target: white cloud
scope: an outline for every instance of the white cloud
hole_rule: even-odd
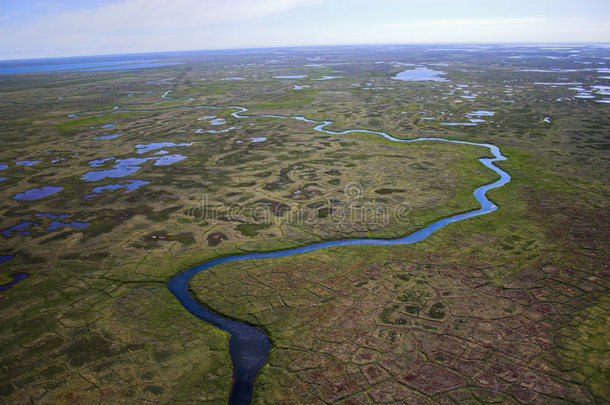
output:
[[[391,28],[422,27],[436,27],[441,26],[445,27],[450,26],[486,26],[509,25],[536,24],[545,20],[541,18],[477,18],[475,19],[440,19],[420,20],[410,21],[403,23],[389,24],[385,24],[384,27]]]
[[[41,56],[48,54],[72,54],[99,53],[106,49],[112,52],[131,51],[146,51],[158,49],[168,42],[172,49],[187,49],[179,45],[192,46],[197,44],[196,37],[206,35],[206,28],[215,24],[251,21],[286,11],[299,6],[315,3],[319,0],[135,0],[122,0],[90,9],[77,9],[73,11],[36,18],[24,24],[4,24],[0,29],[0,41],[1,57],[10,57],[6,53],[31,50],[40,50]]]
[[[493,2],[478,0],[440,0],[412,2],[403,0],[44,0],[0,0],[0,7],[10,1],[20,5],[0,18],[0,59],[185,50],[333,44],[468,42],[589,41],[599,42],[610,38],[610,27],[603,18],[604,11],[595,9],[593,0],[580,0],[578,7],[571,0],[551,0],[536,2],[529,0],[500,0]]]

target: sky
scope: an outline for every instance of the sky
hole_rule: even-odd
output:
[[[0,0],[0,59],[15,59],[192,50],[321,45],[446,43],[514,43],[610,42],[610,0],[422,0],[418,1],[404,0]]]

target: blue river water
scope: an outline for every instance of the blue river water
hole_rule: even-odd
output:
[[[317,131],[333,135],[343,135],[353,133],[367,133],[376,134],[392,141],[405,143],[420,142],[446,142],[487,148],[494,157],[478,159],[483,165],[497,173],[501,177],[492,183],[477,188],[473,194],[482,207],[476,210],[448,217],[435,222],[409,235],[395,239],[382,239],[360,238],[338,240],[316,243],[296,248],[270,252],[240,254],[218,258],[193,267],[171,278],[167,285],[170,291],[188,311],[202,320],[230,333],[229,349],[233,364],[233,383],[228,404],[250,404],[252,397],[254,384],[257,376],[266,361],[271,344],[266,335],[258,329],[250,325],[227,318],[215,313],[201,305],[189,294],[188,285],[191,278],[204,270],[225,263],[240,261],[265,259],[285,257],[337,246],[372,245],[402,245],[415,243],[424,240],[434,232],[449,224],[495,211],[498,207],[485,196],[488,191],[502,186],[510,181],[510,175],[493,164],[494,162],[506,160],[497,146],[485,143],[478,143],[440,138],[421,138],[406,140],[396,138],[384,132],[361,130],[330,131],[325,129],[333,121],[316,121],[300,116],[254,115],[240,115],[248,110],[244,107],[230,106],[238,110],[231,115],[236,118],[262,118],[292,119],[316,124],[313,129]]]

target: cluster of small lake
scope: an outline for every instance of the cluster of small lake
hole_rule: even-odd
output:
[[[89,161],[89,166],[93,168],[102,168],[108,165],[112,165],[112,167],[87,172],[81,178],[86,181],[97,181],[109,178],[121,178],[136,172],[141,169],[141,165],[149,161],[153,161],[155,166],[171,165],[188,157],[180,154],[169,154],[166,148],[191,146],[193,142],[185,143],[163,142],[154,142],[152,143],[135,145],[135,151],[138,155],[153,152],[155,156],[139,157],[133,157],[122,159],[111,157]],[[122,189],[126,194],[150,183],[149,181],[139,180],[128,180],[120,184],[109,184],[92,188],[92,194],[83,197],[87,199],[100,196],[104,191]],[[62,191],[65,187],[57,186],[46,186],[38,188],[34,188],[15,194],[12,199],[20,201],[31,201],[47,197]],[[9,236],[14,234],[27,235],[31,234],[29,228],[39,225],[35,222],[29,220],[0,231],[0,235]],[[54,230],[64,227],[84,228],[90,223],[76,221],[68,222],[54,221],[45,228],[49,230]],[[14,163],[20,166],[31,166],[42,162],[40,160],[21,160]],[[37,216],[43,216],[51,218],[65,218],[69,215],[37,214]],[[97,139],[114,139],[122,134],[94,138]],[[0,170],[5,170],[9,168],[9,164],[0,164]],[[105,129],[113,127],[117,124],[107,124],[101,127]],[[0,181],[9,179],[7,177],[0,177]],[[60,161],[62,159],[54,159],[52,163]]]
[[[468,119],[468,122],[443,122],[439,125],[448,126],[475,126],[479,123],[483,123],[488,122],[484,118],[490,118],[495,115],[495,111],[481,110],[476,110],[478,111],[473,111],[466,114],[466,118]],[[422,120],[429,120],[431,121],[436,119],[431,117],[422,117]]]
[[[136,153],[141,154],[152,152],[156,156],[140,157],[131,157],[123,159],[118,159],[114,157],[93,160],[89,162],[89,167],[103,169],[89,171],[80,177],[86,181],[98,181],[110,178],[121,178],[135,173],[141,169],[144,163],[152,161],[154,166],[163,166],[173,164],[188,157],[180,154],[170,154],[165,148],[191,146],[193,143],[154,142],[152,143],[135,145]],[[130,180],[119,184],[110,184],[93,188],[92,193],[83,198],[88,199],[101,196],[104,191],[122,189],[126,193],[136,190],[150,182],[142,180]],[[43,198],[55,188],[46,187],[42,189],[33,189],[20,194],[18,199],[30,199]],[[197,120],[207,120],[210,125],[217,126],[226,124],[226,120],[215,116],[203,116]],[[195,133],[222,133],[242,128],[239,126],[222,129],[214,130],[195,129]],[[120,137],[121,133],[102,135],[92,138],[98,140],[111,140]],[[105,124],[98,128],[104,130],[118,126],[118,124]],[[173,90],[167,90],[161,98],[170,98],[169,93]],[[41,161],[24,161],[20,164],[35,164]],[[251,142],[260,142],[263,138],[257,138]],[[238,80],[243,79],[235,77],[226,80]],[[79,114],[71,114],[68,116],[76,118]],[[91,130],[96,128],[91,126]],[[115,110],[120,107],[116,106]]]
[[[579,82],[535,82],[536,85],[542,85],[555,87],[560,86],[573,86],[568,88],[569,90],[577,92],[572,98],[581,99],[593,99],[597,102],[602,103],[610,103],[610,99],[606,98],[606,96],[610,96],[610,86],[602,85],[590,85],[588,89],[584,87],[583,83]],[[560,97],[557,101],[569,100],[569,98]],[[604,98],[598,98],[598,96],[602,96]]]
[[[16,234],[23,235],[29,235],[32,233],[28,231],[23,231],[23,229],[27,228],[32,225],[36,225],[36,223],[28,221],[26,221],[21,223],[1,231],[0,230],[0,234],[1,234],[5,236],[9,236],[14,233]]]
[[[476,99],[478,95],[474,90],[470,88],[472,86],[465,84],[458,84],[454,86],[452,85],[449,86],[450,90],[442,95],[445,96],[441,98],[444,100],[451,96],[458,96],[457,92],[461,92],[460,98],[472,100]],[[478,87],[480,87],[479,85],[475,85]],[[456,102],[461,102],[460,100]]]
[[[606,97],[610,95],[610,86],[598,84],[591,84],[586,87],[582,82],[575,81],[571,81],[566,77],[557,77],[553,80],[545,81],[537,81],[533,83],[536,85],[541,85],[554,87],[561,86],[572,86],[567,88],[577,93],[571,98],[585,100],[589,99],[599,103],[610,103],[610,99]],[[589,79],[606,80],[610,79],[610,76],[599,76],[601,74],[605,74],[610,73],[610,68],[604,67],[596,68],[584,68],[556,69],[521,69],[516,72],[542,73],[556,74],[561,73],[590,72],[598,77],[589,77]],[[559,97],[556,101],[570,100],[570,97]],[[597,62],[603,65],[604,62]]]
[[[91,168],[101,168],[105,166],[112,165],[111,167],[100,170],[93,170],[84,174],[81,178],[86,181],[97,181],[109,178],[122,178],[137,172],[141,169],[143,164],[149,161],[154,161],[153,166],[164,166],[173,164],[188,157],[180,154],[170,154],[165,148],[191,146],[193,142],[185,143],[163,142],[154,142],[147,144],[141,144],[135,145],[136,153],[141,154],[153,152],[155,156],[141,157],[134,157],[122,159],[111,157],[93,160],[88,163]],[[138,180],[129,180],[119,184],[110,184],[96,187],[92,189],[92,193],[82,198],[88,199],[101,196],[104,191],[122,189],[126,193],[136,190],[145,185],[150,184],[150,181]]]
[[[91,171],[81,177],[86,181],[96,181],[108,178],[120,178],[136,172],[140,169],[142,164],[148,161],[154,161],[155,166],[169,165],[187,158],[187,156],[176,154],[170,154],[165,148],[191,146],[193,143],[153,142],[154,143],[134,145],[137,155],[152,152],[157,156],[139,157],[120,159],[113,157],[89,161],[89,165],[93,168],[100,168],[112,163],[113,167],[106,169]],[[72,221],[63,221],[59,219],[68,218],[70,214],[61,214],[39,213],[34,215],[40,219],[48,218],[43,225],[36,221],[25,221],[0,231],[0,235],[7,237],[18,235],[30,235],[34,232],[39,233],[42,229],[52,231],[63,228],[72,228],[81,229],[89,226],[90,222]],[[101,196],[104,191],[123,189],[126,194],[150,183],[149,181],[139,180],[128,180],[118,184],[110,184],[94,187],[90,195],[83,197],[87,199]],[[52,186],[46,186],[39,188],[33,188],[17,194],[12,198],[19,201],[30,201],[47,197],[62,191],[64,187]],[[14,163],[20,166],[31,166],[42,162],[39,160],[21,160]],[[28,276],[17,275],[13,282],[0,287],[0,291],[4,286],[6,289]],[[5,170],[9,168],[9,164],[0,164],[0,170]],[[101,128],[110,128],[117,125],[108,123]],[[110,136],[98,138],[102,139],[111,139],[118,136]],[[0,176],[0,180],[9,179]],[[52,162],[60,161],[59,158]]]
[[[610,103],[610,99],[604,98],[610,94],[610,86],[600,85],[591,85],[589,89],[585,89],[580,82],[568,82],[554,81],[552,82],[535,82],[536,85],[563,86],[578,86],[569,89],[578,92],[573,98],[584,99],[595,99],[596,102],[605,103]],[[397,74],[393,79],[404,81],[427,81],[446,82],[450,80],[445,78],[446,72],[434,70],[427,67],[420,67],[405,70]],[[592,71],[598,74],[610,72],[609,68],[585,68],[581,69],[526,69],[516,70],[519,72],[542,73],[566,73]],[[457,85],[458,89],[463,93],[460,97],[466,99],[475,99],[478,95],[470,90],[466,90],[467,85]],[[443,125],[467,125],[476,124],[476,121],[469,123],[446,123]],[[446,96],[454,95],[455,90],[451,90]],[[610,78],[609,76],[601,76],[597,79],[606,79]],[[605,96],[600,99],[596,96]],[[506,102],[514,102],[511,100],[506,100]]]
[[[84,174],[81,178],[86,181],[95,181],[102,180],[106,178],[121,178],[134,173],[140,170],[143,163],[150,161],[154,161],[154,166],[163,166],[172,164],[187,158],[187,156],[178,154],[164,155],[151,157],[118,159],[112,157],[104,159],[92,161],[89,163],[91,167],[100,167],[107,161],[114,161],[114,165],[108,169],[90,171]]]
[[[45,226],[39,225],[39,222],[29,221],[25,221],[1,231],[0,230],[0,235],[6,236],[17,235],[32,235],[32,228],[38,228],[43,227],[44,229],[52,231],[64,227],[71,227],[81,229],[90,225],[90,222],[70,221],[72,222],[52,221]],[[58,215],[47,213],[38,213],[34,216],[41,218],[58,219],[67,218],[71,215],[67,214]]]
[[[171,154],[165,149],[190,146],[194,143],[154,142],[145,144],[138,144],[134,146],[136,155],[146,155],[121,159],[112,156],[89,161],[89,166],[94,169],[84,174],[81,178],[86,181],[98,181],[109,178],[119,179],[138,171],[145,162],[153,162],[153,166],[160,166],[171,165],[188,157],[180,154]],[[69,220],[70,214],[37,213],[29,220],[17,224],[0,231],[0,235],[7,237],[22,235],[39,235],[47,231],[55,231],[63,228],[84,229],[92,223],[73,220]],[[151,183],[144,180],[122,180],[112,184],[107,184],[94,187],[89,195],[83,198],[88,199],[102,196],[104,192],[120,190],[126,193],[131,192]],[[38,188],[33,188],[16,194],[13,198],[19,201],[32,201],[50,196],[62,191],[65,187],[57,186],[46,186]],[[122,134],[104,134],[104,131],[118,126],[118,124],[106,124],[98,127],[101,133],[92,139],[101,140],[110,140],[122,136]],[[14,281],[0,286],[0,291],[4,291],[30,275],[23,273],[16,273],[11,276]],[[218,126],[226,124],[226,120],[215,116],[203,117],[209,121],[209,125]],[[41,160],[20,160],[15,162],[15,166],[33,166],[43,162]],[[242,127],[231,127],[205,131],[212,133],[228,132]],[[15,256],[0,256],[0,263],[11,259]],[[252,138],[251,142],[264,142],[266,138]],[[0,170],[9,170],[9,164],[0,164]],[[69,116],[76,119],[80,114],[73,113]],[[53,164],[65,159],[61,158],[52,160]],[[9,179],[7,177],[0,177],[0,181]],[[167,91],[164,98],[169,98]]]
[[[109,178],[120,178],[136,172],[140,169],[142,164],[148,161],[154,161],[155,166],[169,165],[187,158],[187,156],[176,154],[169,155],[165,148],[192,146],[192,143],[155,142],[147,144],[139,144],[135,146],[136,153],[140,154],[155,152],[155,156],[136,158],[118,159],[111,157],[89,161],[89,166],[93,168],[100,168],[113,162],[112,168],[91,171],[83,175],[82,179],[86,181],[97,181]],[[149,181],[139,180],[128,180],[120,184],[109,184],[92,188],[92,194],[83,197],[87,199],[100,196],[104,191],[122,189],[126,194],[150,183]],[[63,187],[51,186],[46,186],[39,188],[33,188],[17,194],[12,198],[22,201],[30,201],[40,199],[57,193],[63,190]],[[39,226],[37,222],[31,221],[25,221],[0,232],[2,236],[21,235],[31,235],[31,228]],[[72,222],[53,221],[44,228],[51,231],[65,227],[81,229],[91,224],[87,222],[71,221]],[[69,217],[70,215],[36,214],[37,217],[45,217],[56,219]],[[8,169],[8,165],[1,164],[0,170]]]
[[[200,134],[203,133],[217,134],[222,133],[226,133],[235,130],[241,129],[241,126],[232,126],[227,128],[221,129],[208,130],[201,128],[194,129],[194,133]],[[222,118],[219,118],[215,116],[203,116],[196,119],[199,121],[208,121],[209,125],[218,126],[226,124],[226,120]]]
[[[308,75],[282,75],[278,76],[274,76],[275,79],[304,79],[308,78]],[[337,76],[325,75],[321,77],[314,79],[309,79],[312,81],[323,81],[337,79],[343,76]],[[295,84],[293,88],[295,90],[301,90],[306,89],[312,87],[310,85],[300,84]],[[222,80],[228,80],[227,78]]]

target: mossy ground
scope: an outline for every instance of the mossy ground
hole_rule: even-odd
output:
[[[191,286],[198,299],[217,311],[264,328],[275,346],[256,386],[257,403],[472,401],[487,402],[602,402],[608,400],[606,342],[608,206],[607,105],[585,100],[554,101],[571,93],[565,86],[539,86],[540,74],[515,71],[528,67],[555,66],[547,59],[524,62],[496,52],[431,54],[414,47],[397,52],[348,50],[321,56],[344,64],[306,68],[308,52],[280,55],[271,62],[267,54],[227,54],[187,60],[187,66],[128,72],[56,73],[0,77],[0,102],[0,120],[2,172],[1,230],[32,219],[31,235],[2,236],[0,253],[18,256],[0,266],[1,280],[20,270],[32,276],[2,294],[0,309],[3,318],[0,393],[7,402],[138,402],[147,401],[226,402],[232,372],[227,349],[228,336],[188,314],[164,287],[168,277],[219,255],[292,247],[323,240],[367,236],[388,238],[405,235],[439,218],[478,208],[471,191],[498,177],[476,160],[490,155],[485,148],[433,142],[399,144],[368,134],[326,135],[312,130],[313,124],[268,118],[235,119],[229,106],[244,105],[250,114],[302,115],[317,120],[333,120],[330,130],[358,129],[383,130],[398,138],[437,137],[494,143],[509,159],[498,164],[512,176],[512,182],[488,195],[500,208],[497,212],[453,224],[416,245],[393,247],[342,247],[294,257],[219,266],[196,276]],[[154,157],[154,152],[138,155],[134,146],[154,142],[194,143],[166,150],[188,157],[169,166],[154,166],[151,160],[125,179],[81,180],[92,169],[87,162],[104,158]],[[357,208],[378,202],[391,209],[403,203],[410,207],[408,221],[370,221],[365,217],[339,222],[336,217],[347,203]],[[393,62],[443,63],[450,82],[398,82],[390,78],[403,68]],[[134,192],[108,191],[99,197],[83,199],[93,187],[137,179],[151,182]],[[59,194],[29,202],[12,200],[14,193],[48,185],[65,187]],[[474,110],[494,110],[496,115],[473,127],[441,127],[440,121],[462,121]],[[51,220],[35,213],[69,214],[67,221],[92,222],[88,228],[47,230]],[[560,74],[589,85],[597,80],[584,70]],[[462,99],[455,84],[468,84],[478,95],[476,99]],[[343,190],[354,181],[363,189],[355,201]],[[279,74],[309,74],[306,80],[278,80]],[[225,126],[210,125],[202,116],[225,118]],[[583,51],[581,58],[599,58],[603,50]],[[42,160],[34,166],[18,166],[16,160]],[[266,207],[267,224],[252,207]],[[92,138],[118,133],[123,135],[110,141]],[[308,80],[332,74],[342,78],[322,81]],[[222,81],[239,75],[244,81]],[[294,84],[312,85],[295,91]],[[204,132],[239,127],[222,133]]]

